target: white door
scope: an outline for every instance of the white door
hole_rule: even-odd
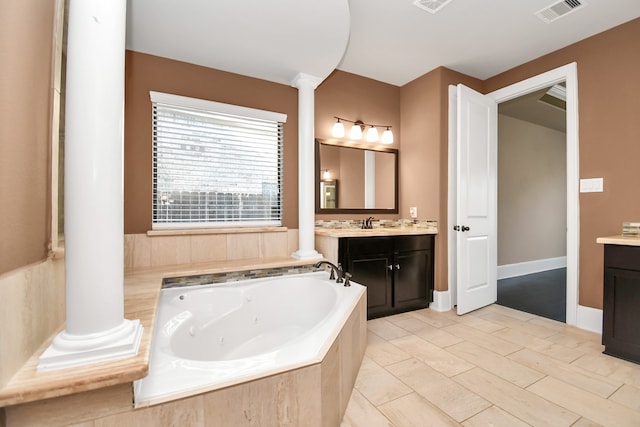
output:
[[[497,298],[497,284],[496,280],[497,262],[497,105],[494,99],[489,96],[483,95],[463,85],[457,85],[456,165],[457,173],[456,221],[451,232],[455,233],[456,247],[457,313],[460,315],[477,309],[495,302]]]

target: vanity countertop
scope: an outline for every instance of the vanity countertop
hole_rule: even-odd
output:
[[[640,246],[640,236],[630,236],[616,235],[618,236],[601,237],[597,238],[597,243],[604,244],[620,245],[633,246]]]
[[[388,228],[375,228],[371,229],[349,228],[315,228],[315,234],[319,236],[324,236],[337,238],[352,237],[368,237],[391,236],[414,235],[437,234],[437,227],[392,227]]]
[[[48,347],[55,334],[46,341],[0,391],[0,407],[8,406],[98,389],[126,383],[130,383],[147,375],[155,315],[162,285],[164,278],[187,276],[191,275],[245,270],[255,268],[271,268],[309,264],[309,260],[299,260],[286,257],[282,258],[251,259],[179,265],[164,267],[147,268],[126,272],[124,280],[124,313],[126,319],[139,319],[144,327],[138,354],[132,357],[71,368],[40,372],[37,368],[40,354]]]

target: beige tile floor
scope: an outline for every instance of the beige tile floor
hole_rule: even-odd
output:
[[[561,323],[493,304],[464,316],[457,316],[453,311],[442,313],[426,309],[368,321],[368,347],[341,427],[476,426],[640,426],[640,365],[603,355],[600,335],[581,330]]]

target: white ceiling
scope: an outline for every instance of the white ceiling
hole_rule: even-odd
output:
[[[290,85],[299,71],[324,79],[334,68],[399,86],[401,86],[441,65],[480,79],[484,79],[640,16],[640,0],[580,0],[586,5],[548,25],[533,14],[556,0],[453,0],[435,15],[413,6],[412,0],[128,0],[127,48],[133,50]]]

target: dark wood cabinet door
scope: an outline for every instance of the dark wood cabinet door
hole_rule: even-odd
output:
[[[347,271],[352,274],[352,280],[367,287],[367,317],[370,318],[378,317],[387,313],[392,307],[392,303],[391,282],[390,277],[391,271],[389,267],[391,264],[391,254],[385,255],[355,256],[349,261]]]
[[[394,258],[394,270],[393,287],[394,305],[397,309],[406,307],[419,308],[427,307],[432,298],[431,291],[431,283],[433,274],[432,253],[430,250],[417,250],[419,251],[401,252],[396,254]]]
[[[609,267],[605,267],[605,280],[603,310],[603,333],[602,337],[605,348],[604,353],[640,363],[640,271]]]

